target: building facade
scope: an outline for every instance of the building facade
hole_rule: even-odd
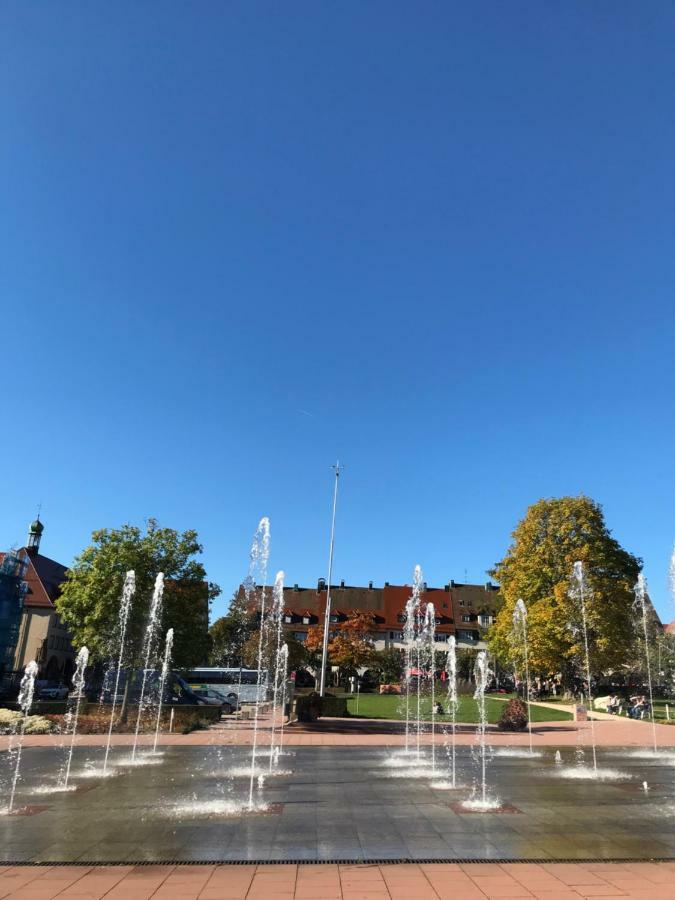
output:
[[[429,601],[434,605],[436,621],[436,643],[439,650],[444,648],[450,635],[455,635],[458,647],[485,649],[485,632],[494,621],[499,603],[499,588],[490,582],[481,585],[450,582],[443,587],[431,587],[424,583],[420,600],[423,609]],[[331,631],[336,633],[352,612],[359,611],[373,616],[374,625],[371,637],[377,650],[389,648],[403,649],[404,609],[413,589],[408,585],[393,585],[387,582],[381,587],[375,587],[371,581],[367,587],[348,586],[342,583],[331,586]],[[315,589],[296,585],[284,587],[284,607],[283,622],[284,630],[292,634],[298,641],[305,642],[310,627],[324,625],[327,593],[326,579],[320,578]],[[267,588],[269,598],[272,589]]]
[[[23,605],[13,657],[12,674],[21,674],[30,661],[36,661],[39,666],[39,678],[70,681],[74,670],[75,653],[71,644],[70,636],[56,610],[55,603],[67,573],[67,567],[39,553],[44,526],[39,518],[30,525],[27,545],[16,552],[25,564],[23,575]],[[0,554],[1,563],[7,554]]]

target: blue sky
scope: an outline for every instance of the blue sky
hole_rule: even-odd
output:
[[[351,583],[409,582],[416,562],[430,581],[484,580],[528,504],[541,497],[585,492],[601,502],[615,537],[644,560],[649,585],[663,618],[675,618],[667,591],[667,565],[675,535],[674,426],[675,9],[667,2],[345,2],[5,2],[0,6],[0,294],[3,309],[0,546],[20,543],[40,501],[46,524],[43,552],[69,563],[95,528],[157,516],[164,525],[200,530],[209,575],[224,587],[218,613],[245,572],[250,538],[261,515],[272,517],[272,569],[284,568],[289,582],[311,583],[326,573],[332,461],[344,461],[334,575]]]

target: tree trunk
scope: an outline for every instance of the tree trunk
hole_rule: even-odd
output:
[[[133,676],[133,672],[130,671],[129,675],[125,680],[125,685],[121,707],[119,720],[120,724],[126,724],[128,717],[128,700],[131,683]]]

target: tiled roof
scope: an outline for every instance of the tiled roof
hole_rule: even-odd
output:
[[[29,554],[24,547],[19,552],[28,559],[28,566],[24,578],[29,589],[24,596],[24,606],[53,609],[55,601],[59,594],[61,585],[65,579],[67,571],[67,567],[45,556]],[[4,553],[0,553],[0,562],[4,557]]]

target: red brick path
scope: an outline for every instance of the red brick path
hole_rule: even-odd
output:
[[[219,900],[266,900],[270,898],[308,900],[476,900],[508,898],[537,898],[551,900],[599,897],[643,898],[649,900],[675,897],[675,863],[523,864],[315,865],[175,866],[17,867],[0,869],[0,900],[51,900],[55,898],[79,898],[83,900]]]

